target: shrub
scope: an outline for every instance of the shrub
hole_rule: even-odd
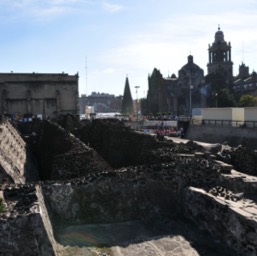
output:
[[[0,213],[2,213],[6,211],[6,208],[2,198],[0,198]]]

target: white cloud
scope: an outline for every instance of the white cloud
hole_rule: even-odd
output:
[[[52,17],[56,18],[57,16],[61,15],[70,11],[70,9],[66,7],[58,6],[51,6],[53,7],[48,7],[40,9],[36,8],[32,10],[31,11],[36,19],[46,18],[50,18]]]
[[[93,2],[90,0],[14,0],[6,2],[0,0],[0,8],[1,8],[4,16],[4,10],[8,10],[13,13],[11,15],[17,19],[23,18],[24,19],[37,20],[43,18],[56,18],[62,15],[76,11],[80,11],[82,10],[81,6],[86,5]],[[10,13],[7,14],[10,15]]]
[[[124,7],[122,5],[114,4],[106,3],[106,1],[103,5],[103,8],[107,11],[112,13],[121,11]]]
[[[50,3],[49,4],[59,5],[66,4],[72,4],[85,2],[82,0],[52,0],[48,2]]]
[[[103,72],[107,74],[113,73],[116,71],[112,68],[108,68],[103,71]]]
[[[191,14],[183,17],[183,22],[173,17],[169,17],[154,24],[148,23],[144,31],[138,31],[127,33],[123,38],[123,43],[118,45],[114,44],[112,48],[102,50],[97,59],[98,65],[107,66],[112,66],[115,70],[115,74],[124,75],[128,74],[132,85],[138,83],[141,87],[141,94],[147,91],[147,75],[152,72],[155,67],[160,70],[164,77],[173,73],[177,75],[180,68],[187,63],[187,58],[190,53],[194,58],[194,62],[204,70],[205,75],[207,74],[208,52],[208,45],[213,43],[215,34],[218,29],[218,25],[220,22],[221,29],[224,33],[226,42],[231,42],[232,50],[232,59],[234,63],[234,75],[238,74],[238,67],[242,60],[242,40],[245,44],[244,59],[245,63],[251,70],[257,68],[257,64],[252,62],[252,55],[257,56],[257,40],[254,33],[257,22],[257,16],[252,13],[245,14],[240,12],[230,13],[226,16],[219,16],[212,14]],[[134,81],[130,78],[133,77]]]

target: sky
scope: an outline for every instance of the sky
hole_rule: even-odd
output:
[[[193,55],[195,63],[203,69],[205,75],[207,74],[208,48],[214,41],[214,37],[219,25],[224,34],[225,41],[231,42],[232,50],[232,60],[234,64],[234,75],[237,75],[239,66],[242,62],[249,67],[250,72],[257,69],[257,0],[123,0],[0,0],[0,72],[35,73],[66,73],[70,75],[79,74],[79,95],[84,94],[88,95],[94,92],[113,94],[117,96],[123,95],[126,77],[128,77],[133,99],[146,97],[148,88],[148,76],[156,67],[166,77],[172,74],[178,75],[178,70],[187,63],[187,55]],[[139,86],[137,93],[135,86]]]

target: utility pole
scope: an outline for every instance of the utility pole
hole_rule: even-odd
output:
[[[189,84],[189,114],[191,117],[192,113],[192,94],[191,89],[192,91],[193,87],[191,79],[191,71],[189,75],[189,81],[190,79]]]
[[[139,113],[138,104],[138,88],[139,90],[140,86],[135,86],[136,92],[136,108],[137,120],[138,123],[138,111]]]
[[[88,96],[87,93],[87,57],[85,57],[85,66],[86,80],[86,96]]]

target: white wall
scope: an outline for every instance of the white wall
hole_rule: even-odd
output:
[[[257,121],[257,107],[246,107],[244,113],[245,111],[244,116],[245,121]]]
[[[204,108],[202,112],[203,118],[203,119],[208,120],[232,120],[232,108]]]
[[[233,120],[236,121],[241,121],[243,122],[245,118],[244,115],[245,109],[243,108],[233,108],[232,117]]]

